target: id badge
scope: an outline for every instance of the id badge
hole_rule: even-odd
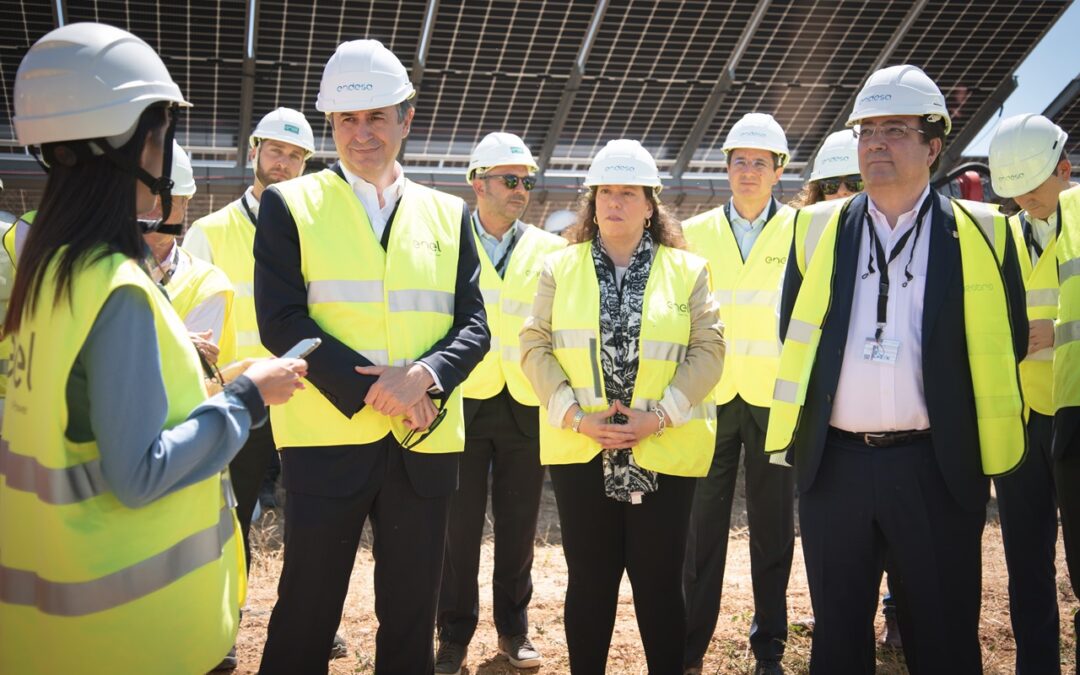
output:
[[[883,339],[879,341],[872,337],[866,339],[863,352],[863,359],[870,362],[891,365],[895,365],[897,360],[900,345],[900,341],[892,339]]]

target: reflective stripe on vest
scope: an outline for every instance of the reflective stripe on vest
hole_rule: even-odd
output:
[[[235,291],[233,312],[236,336],[236,359],[272,357],[259,338],[253,293],[254,258],[253,251],[255,228],[239,199],[222,208],[196,221],[190,226],[192,230],[200,230],[205,236],[212,250],[213,260],[209,261],[224,272],[232,284]]]
[[[308,288],[308,314],[324,330],[376,365],[409,365],[445,336],[453,324],[458,260],[464,203],[459,199],[407,181],[392,224],[386,252],[376,238],[363,207],[347,183],[330,169],[275,185],[296,222],[300,248],[300,267]],[[367,406],[350,418],[342,414],[317,388],[310,386],[299,392],[286,404],[270,408],[277,447],[329,446],[375,442],[392,431],[399,441],[409,433],[402,416],[388,418]],[[413,449],[418,452],[441,453],[462,451],[465,443],[460,387],[449,395],[446,417],[431,435]]]
[[[727,346],[722,376],[714,392],[715,402],[720,405],[729,403],[737,394],[753,406],[767,407],[771,404],[772,392],[780,354],[777,320],[777,312],[780,296],[779,290],[792,240],[794,210],[784,205],[766,224],[752,248],[748,259],[744,262],[736,239],[722,206],[683,222],[683,230],[692,251],[708,259],[712,275],[713,295],[718,304]]]
[[[216,266],[192,255],[181,248],[177,253],[187,259],[186,268],[181,274],[174,274],[165,287],[174,308],[182,320],[186,321],[191,312],[207,300],[219,294],[224,297],[225,303],[221,334],[213,337],[219,349],[218,364],[223,366],[236,360],[237,347],[236,340],[237,334],[234,315],[235,293],[231,283],[223,271]]]
[[[691,321],[687,305],[693,289],[707,263],[696,256],[660,245],[653,262],[645,290],[642,313],[649,320],[643,321],[639,341],[639,364],[631,407],[646,411],[657,404],[685,356],[690,336]],[[608,408],[600,365],[599,329],[600,295],[590,242],[571,246],[549,258],[556,285],[551,321],[553,352],[567,377],[579,405],[588,413]],[[650,436],[632,449],[639,466],[669,475],[705,476],[711,461],[716,431],[715,406],[710,396],[693,408],[690,421],[678,427],[668,428],[662,437]],[[588,436],[547,424],[548,413],[541,404],[540,440],[542,464],[587,463],[602,449]]]
[[[1056,266],[1056,237],[1052,238],[1033,267],[1029,250],[1025,241],[1022,221],[1018,216],[1009,217],[1010,229],[1016,248],[1026,292],[1026,308],[1029,321],[1044,320],[1056,320],[1059,290]],[[1045,415],[1053,415],[1053,370],[1052,366],[1053,348],[1049,347],[1029,355],[1022,360],[1019,366],[1025,403],[1038,413]]]
[[[1008,236],[1005,218],[989,206],[973,202],[953,200],[953,208],[963,261],[964,313],[969,363],[971,368],[983,471],[987,475],[999,475],[1011,471],[1023,458],[1026,448],[1026,434],[1023,422],[1023,407],[1003,278],[1000,269]],[[809,262],[784,344],[766,439],[766,453],[784,452],[790,449],[799,423],[824,323],[831,299],[835,259],[836,238],[844,209],[836,210],[820,237],[816,253],[806,258]],[[806,231],[797,229],[796,249],[805,248]]]
[[[520,367],[519,333],[531,311],[544,261],[547,255],[566,247],[566,239],[529,225],[523,225],[523,233],[513,250],[502,279],[499,276],[483,248],[478,235],[473,231],[480,260],[480,284],[491,334],[491,348],[462,386],[466,398],[486,399],[496,395],[506,386],[515,400],[524,405],[537,406],[539,402],[529,382]]]
[[[34,309],[13,337],[20,364],[11,378],[0,454],[0,672],[206,672],[233,643],[245,586],[242,540],[221,476],[216,474],[134,509],[123,506],[104,478],[96,443],[67,440],[66,390],[70,371],[104,302],[117,287],[142,289],[153,315],[168,405],[163,429],[180,424],[205,398],[201,367],[184,326],[160,290],[135,262],[116,254],[76,267],[71,298],[51,312]],[[53,298],[55,265],[46,271],[39,298]]]
[[[1056,254],[1060,287],[1059,291],[1053,360],[1053,392],[1055,412],[1064,408],[1080,406],[1080,187],[1073,187],[1059,194],[1060,218]]]

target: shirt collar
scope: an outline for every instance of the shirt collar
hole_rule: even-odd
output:
[[[481,224],[478,211],[473,211],[473,222],[475,231],[480,238],[496,245],[505,243],[509,237],[515,234],[520,234],[523,223],[519,220],[514,221],[501,241],[486,231],[482,224]]]
[[[891,229],[890,236],[901,233],[914,225],[920,209],[930,194],[930,187],[928,182],[924,189],[911,210],[900,215],[897,220],[896,227]],[[868,212],[876,228],[889,230],[887,216],[879,210],[872,198],[867,193],[867,206]]]
[[[253,214],[257,217],[259,210],[259,200],[254,195],[254,188],[250,185],[242,196],[244,202]]]
[[[737,225],[747,229],[758,229],[762,227],[767,223],[770,211],[773,209],[775,198],[770,198],[762,212],[752,221],[741,216],[735,206],[733,198],[729,200],[730,221],[733,225]]]
[[[383,190],[382,194],[385,207],[395,203],[402,197],[405,184],[405,175],[399,162],[394,163],[395,179],[393,183]],[[339,167],[348,184],[358,194],[362,192],[377,198],[378,191],[375,185],[349,171],[343,162],[339,162]]]

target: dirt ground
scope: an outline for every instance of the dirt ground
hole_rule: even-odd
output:
[[[490,532],[490,512],[481,561],[481,621],[469,650],[469,659],[464,674],[500,675],[519,672],[561,674],[569,672],[562,617],[566,572],[555,502],[548,482],[543,497],[533,573],[535,589],[529,612],[532,640],[545,658],[542,667],[520,672],[496,654],[497,637],[491,618],[490,592],[493,549]],[[705,674],[751,673],[754,663],[747,637],[753,611],[747,529],[740,480],[733,519],[720,620],[704,665]],[[991,500],[983,543],[983,597],[981,633],[984,666],[987,675],[1013,673],[1015,652],[1008,612],[1007,577],[995,502]],[[238,642],[239,673],[254,673],[258,666],[267,623],[276,595],[276,584],[281,565],[280,510],[274,510],[261,517],[255,536],[257,542],[248,602]],[[331,662],[330,672],[336,675],[373,672],[376,625],[372,587],[373,560],[371,554],[369,529],[358,553],[340,630],[349,645],[350,657]],[[642,675],[647,672],[636,622],[629,583],[623,576],[617,621],[609,655],[608,674]],[[1071,617],[1080,607],[1070,589],[1060,538],[1057,563],[1059,604],[1061,610],[1063,671],[1074,672]],[[812,615],[800,544],[798,540],[788,592],[789,621]],[[811,638],[792,630],[783,663],[787,673],[806,673],[809,660]],[[908,673],[901,654],[879,648],[878,673],[889,675]],[[883,621],[878,614],[878,635],[883,631]]]

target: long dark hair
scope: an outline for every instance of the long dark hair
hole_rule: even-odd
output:
[[[55,256],[59,255],[56,276],[56,292],[52,301],[54,306],[71,295],[74,271],[78,265],[95,262],[112,253],[119,253],[132,258],[140,258],[144,250],[142,234],[136,218],[136,177],[102,155],[78,159],[71,167],[60,162],[52,162],[37,213],[17,262],[18,268],[4,324],[5,334],[17,331],[23,318],[33,312],[37,304],[46,271]],[[117,150],[138,165],[149,132],[158,130],[167,123],[167,108],[159,105],[147,108],[140,117],[131,139]],[[47,145],[44,149],[47,157],[50,149]]]
[[[679,222],[665,207],[654,192],[645,186],[640,187],[653,206],[653,213],[649,222],[649,230],[655,241],[670,248],[685,249],[687,245]],[[596,188],[590,188],[580,196],[576,207],[577,221],[565,231],[564,236],[572,243],[579,243],[591,241],[596,237],[599,228],[595,220],[596,212]]]
[[[824,201],[825,197],[820,185],[820,181],[807,181],[799,193],[788,205],[794,208],[802,208],[819,202]]]

